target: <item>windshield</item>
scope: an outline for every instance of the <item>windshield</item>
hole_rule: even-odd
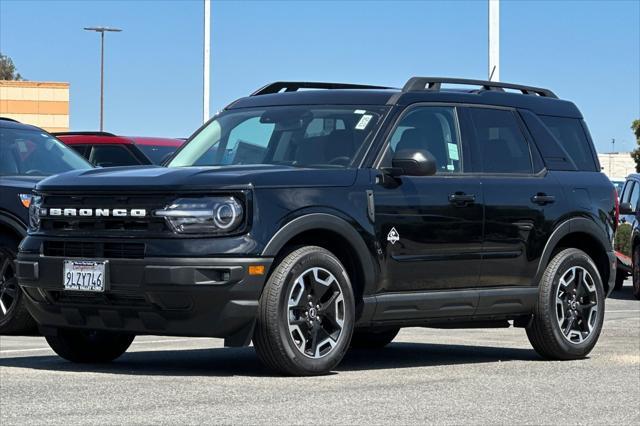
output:
[[[170,146],[160,145],[162,146],[154,145],[144,145],[140,144],[136,146],[155,164],[160,164],[174,153],[178,147],[174,146]]]
[[[78,154],[47,133],[38,130],[7,128],[0,128],[0,176],[47,176],[77,169],[88,169],[92,166]]]
[[[246,109],[225,111],[198,133],[169,163],[168,167],[201,166],[215,166],[249,164],[274,164],[301,167],[345,168],[351,166],[358,153],[367,146],[377,127],[386,107],[336,106],[283,106]]]

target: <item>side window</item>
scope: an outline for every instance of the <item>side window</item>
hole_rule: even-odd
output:
[[[582,123],[580,119],[549,116],[542,116],[541,114],[540,118],[550,131],[558,142],[571,157],[579,170],[588,171],[597,171],[596,164],[591,150],[590,143],[586,136]]]
[[[117,145],[94,145],[91,150],[91,153],[89,159],[92,164],[103,167],[124,166],[139,165],[140,163],[128,149],[123,146]]]
[[[482,160],[482,171],[486,173],[506,173],[529,174],[534,173],[529,145],[523,135],[513,111],[483,108],[468,108],[475,132],[476,139]]]
[[[428,151],[435,157],[437,165],[437,174],[462,172],[462,150],[458,136],[457,118],[454,107],[417,107],[406,114],[397,125],[391,136],[389,144],[383,158],[383,167],[390,167],[394,152],[406,149],[419,149]]]
[[[619,198],[620,202],[626,202],[626,200],[628,200],[629,195],[634,182],[631,180],[627,180],[625,183],[623,188],[619,195]]]
[[[85,158],[88,159],[89,153],[87,149],[88,145],[77,145],[73,144],[75,145],[66,145],[69,147]]]
[[[631,207],[634,212],[637,211],[638,205],[638,203],[640,199],[640,184],[636,182],[631,193],[629,197],[629,201],[628,201],[631,205]]]

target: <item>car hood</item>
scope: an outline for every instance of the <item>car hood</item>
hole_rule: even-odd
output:
[[[316,187],[349,186],[354,183],[356,176],[356,169],[310,169],[269,165],[202,167],[192,167],[170,168],[149,166],[137,167],[112,167],[73,171],[50,177],[37,184],[37,191],[84,191],[88,190],[101,191],[135,191],[139,190],[150,191],[186,191],[220,189],[283,187]]]
[[[43,177],[25,176],[0,176],[0,186],[5,187],[10,187],[20,189],[24,189],[30,192]]]

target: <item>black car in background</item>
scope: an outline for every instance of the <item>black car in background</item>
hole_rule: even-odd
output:
[[[18,333],[31,330],[35,324],[23,305],[21,291],[16,280],[14,263],[19,243],[26,234],[33,189],[36,183],[46,176],[68,171],[91,168],[90,164],[47,132],[34,126],[22,124],[11,119],[0,117],[0,334]]]
[[[615,245],[617,261],[617,272],[616,289],[621,289],[624,281],[631,274],[633,278],[633,293],[636,298],[640,299],[640,174],[633,174],[628,177],[620,194],[620,223],[615,235]]]

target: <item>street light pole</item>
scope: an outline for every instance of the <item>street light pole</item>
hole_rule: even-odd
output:
[[[204,30],[203,63],[203,122],[206,122],[209,118],[210,114],[209,110],[210,98],[210,21],[211,17],[210,0],[204,0]]]
[[[101,37],[101,56],[100,79],[100,131],[103,131],[103,122],[104,100],[104,32],[121,32],[121,29],[106,27],[85,27],[84,30],[91,31],[99,32]]]
[[[499,0],[488,0],[489,12],[488,26],[489,26],[488,48],[489,52],[489,67],[488,71],[489,81],[500,81],[500,60],[499,37],[500,29],[499,8],[500,10]]]

